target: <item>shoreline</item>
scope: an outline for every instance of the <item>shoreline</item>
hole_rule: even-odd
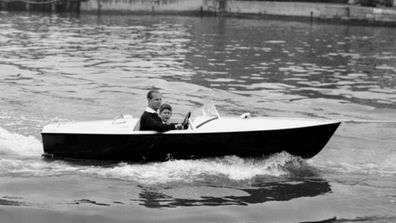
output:
[[[208,16],[261,19],[272,18],[290,20],[340,22],[350,24],[356,23],[360,24],[396,26],[396,0],[393,7],[368,7],[364,6],[335,3],[282,2],[278,1],[258,1],[236,0],[158,0],[154,1],[150,0],[132,1],[106,0],[75,0],[73,4],[63,5],[62,1],[48,5],[34,5],[27,3],[13,3],[8,0],[0,0],[0,11],[37,11],[55,13],[64,12],[81,14],[96,14],[151,15],[183,15],[200,16],[204,17]]]
[[[116,0],[90,0],[81,3],[80,11],[83,13],[105,13],[140,14],[185,14],[204,16],[235,17],[246,17],[259,19],[262,18],[284,18],[316,21],[314,20],[339,21],[349,23],[359,22],[360,23],[379,24],[396,25],[396,7],[368,7],[355,5],[328,3],[287,2],[269,1],[224,0],[204,0],[200,1],[192,0],[178,0],[168,1],[164,0],[150,1],[138,1],[120,2]]]

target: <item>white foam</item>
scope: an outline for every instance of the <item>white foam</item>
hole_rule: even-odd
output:
[[[68,165],[62,162],[46,162],[41,159],[32,160],[26,159],[0,159],[0,174],[3,175],[21,176],[32,177],[36,177],[55,176],[68,174],[77,172],[79,168],[74,166]]]
[[[26,136],[15,133],[10,132],[0,127],[0,155],[9,155],[32,156],[39,156],[41,155],[43,151],[43,147],[41,141],[36,138],[32,136]]]
[[[129,165],[125,164],[112,168],[103,169],[98,172],[95,168],[83,170],[84,173],[94,174],[105,177],[131,180],[149,184],[162,183],[166,183],[174,181],[193,182],[191,181],[201,180],[209,176],[218,176],[228,178],[232,180],[243,180],[250,179],[259,175],[264,175],[279,176],[287,173],[281,167],[287,160],[256,161],[252,160],[246,160],[232,156],[221,159],[201,160],[177,160],[151,164],[147,165]]]
[[[0,174],[4,175],[41,177],[46,176],[57,176],[69,174],[77,174],[81,175],[130,181],[146,184],[161,184],[175,182],[183,182],[187,183],[201,181],[213,177],[224,179],[239,181],[248,180],[258,176],[280,176],[290,174],[287,170],[289,164],[298,163],[299,159],[286,153],[280,153],[265,159],[244,159],[234,156],[215,159],[191,160],[173,160],[165,162],[142,164],[134,164],[120,163],[114,166],[86,165],[77,165],[62,161],[54,161],[48,162],[41,159],[26,159],[22,160],[12,159],[0,159]]]

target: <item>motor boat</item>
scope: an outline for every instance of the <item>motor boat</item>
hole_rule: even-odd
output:
[[[336,121],[299,118],[269,117],[253,117],[248,113],[233,117],[221,117],[214,106],[203,106],[198,115],[188,114],[182,123],[188,124],[188,129],[163,132],[149,131],[142,131],[138,130],[139,118],[135,118],[129,115],[125,115],[109,120],[54,123],[44,126],[41,132],[44,151],[43,155],[47,157],[98,160],[106,160],[140,162],[165,161],[171,159],[193,159],[219,157],[230,155],[241,157],[261,157],[284,151],[290,154],[307,159],[313,157],[323,149],[341,123]]]

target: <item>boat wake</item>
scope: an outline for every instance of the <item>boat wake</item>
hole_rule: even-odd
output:
[[[172,160],[164,162],[141,164],[119,163],[95,163],[87,161],[86,163],[55,160],[25,158],[21,159],[9,158],[0,159],[0,175],[5,176],[32,176],[36,177],[57,176],[74,174],[78,175],[111,179],[125,180],[142,184],[194,183],[205,182],[218,183],[228,181],[248,181],[261,176],[277,177],[291,174],[290,170],[299,168],[303,163],[302,159],[292,156],[287,153],[279,153],[268,158],[256,159],[244,159],[234,156],[212,159],[190,160]]]
[[[112,168],[105,168],[98,172],[95,167],[87,169],[84,172],[94,175],[127,180],[148,184],[157,184],[177,182],[191,183],[194,182],[221,182],[229,180],[234,181],[245,181],[260,176],[273,176],[275,177],[289,175],[288,168],[296,165],[300,165],[301,159],[290,155],[286,153],[279,153],[268,158],[256,159],[244,159],[234,156],[229,156],[221,158],[212,159],[190,160],[172,160],[164,162],[144,164],[132,164],[122,163]]]
[[[15,133],[10,132],[0,127],[0,155],[6,155],[29,156],[40,156],[42,153],[42,145],[41,141],[36,138],[32,136],[26,136]]]

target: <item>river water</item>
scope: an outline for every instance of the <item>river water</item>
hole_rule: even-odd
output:
[[[382,27],[286,21],[205,17],[106,15],[99,16],[94,15],[66,16],[0,12],[0,222],[267,222],[312,222],[326,220],[330,222],[396,222],[396,56],[396,28]],[[144,164],[49,160],[42,158],[41,128],[46,124],[60,121],[110,119],[120,114],[139,116],[146,104],[145,93],[152,87],[162,89],[164,100],[174,106],[174,120],[181,119],[186,112],[207,103],[216,104],[220,114],[231,116],[249,112],[254,116],[279,116],[334,119],[344,122],[322,152],[312,159],[304,160],[285,153],[253,159],[243,159],[233,156],[199,160],[172,160],[165,162]]]

